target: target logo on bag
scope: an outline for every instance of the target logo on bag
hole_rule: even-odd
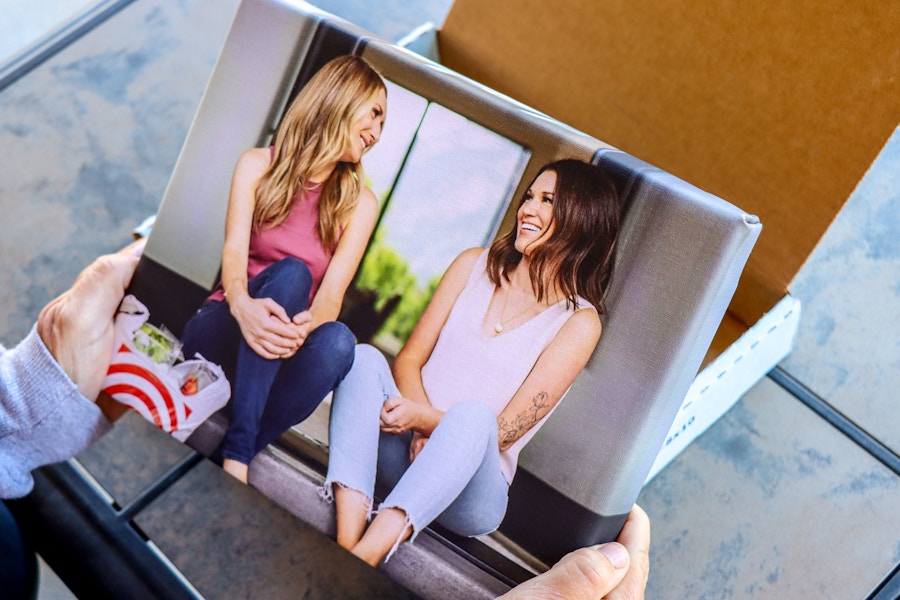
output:
[[[183,360],[180,341],[163,326],[158,327],[148,323],[149,314],[146,307],[132,295],[126,295],[122,302],[115,318],[115,346],[106,378],[103,383],[103,392],[136,411],[145,419],[181,441],[185,441],[197,427],[226,404],[230,396],[230,385],[221,367],[196,354],[193,359]]]
[[[129,406],[158,427],[167,431],[176,431],[179,427],[179,423],[189,417],[191,411],[177,395],[170,391],[166,384],[154,371],[147,367],[141,355],[134,352],[123,343],[114,355],[104,385],[104,391],[118,401]]]

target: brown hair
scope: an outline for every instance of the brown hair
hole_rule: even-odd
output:
[[[535,179],[546,171],[553,171],[557,175],[553,204],[553,221],[555,228],[551,236],[530,255],[530,277],[532,286],[539,300],[544,300],[555,286],[564,294],[568,305],[576,305],[576,296],[580,296],[592,304],[601,315],[605,313],[604,299],[612,276],[619,233],[620,211],[616,189],[610,177],[598,167],[576,159],[564,159],[542,166]],[[501,237],[490,248],[487,266],[488,276],[494,285],[499,285],[502,277],[508,279],[508,273],[522,260],[522,255],[515,247],[516,225],[512,230]]]
[[[337,165],[323,187],[319,200],[318,235],[325,248],[332,249],[336,246],[343,223],[355,207],[363,185],[362,166],[358,163],[338,162],[351,143],[350,129],[357,114],[378,92],[386,89],[382,78],[363,58],[356,56],[343,56],[330,61],[319,70],[302,89],[290,106],[275,135],[273,162],[262,176],[256,190],[253,224],[256,229],[278,225],[289,215],[294,197],[298,190],[308,187],[311,176],[337,161]]]

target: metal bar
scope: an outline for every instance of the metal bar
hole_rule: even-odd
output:
[[[768,375],[771,379],[862,448],[880,462],[896,474],[900,476],[900,456],[834,407],[816,394],[780,367],[775,367]]]
[[[846,436],[877,460],[896,474],[900,476],[900,456],[804,385],[780,367],[776,367],[768,374],[772,380]],[[900,597],[900,565],[898,563],[866,597],[867,600],[895,600]]]
[[[146,488],[128,504],[116,513],[120,521],[127,522],[163,493],[173,484],[205,458],[197,451],[192,451],[174,465],[156,481]]]
[[[884,579],[866,598],[866,600],[895,600],[900,597],[900,563],[894,567],[894,568]]]
[[[15,516],[27,541],[46,561],[77,597],[97,599],[146,598],[164,598],[168,600],[197,600],[198,595],[168,563],[161,560],[158,554],[131,523],[120,521],[113,509],[88,481],[66,462],[41,468],[34,473],[35,490],[23,499],[5,502]]]
[[[1,92],[27,74],[91,31],[134,1],[135,0],[102,0],[86,11],[63,25],[16,56],[0,68],[0,92]]]

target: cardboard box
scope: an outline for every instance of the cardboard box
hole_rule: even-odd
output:
[[[900,120],[900,41],[895,32],[900,6],[889,1],[867,0],[853,5],[805,2],[761,6],[753,3],[585,2],[566,0],[550,5],[532,0],[456,0],[443,26],[430,39],[423,29],[405,41],[411,48],[428,52],[448,67],[669,172],[760,217],[766,228],[750,258],[731,305],[650,473],[648,481],[790,352],[799,321],[800,301],[788,292],[794,278]]]

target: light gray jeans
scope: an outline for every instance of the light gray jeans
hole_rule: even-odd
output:
[[[353,367],[335,391],[331,407],[329,464],[324,493],[330,498],[334,483],[361,492],[369,499],[373,498],[376,480],[391,491],[379,508],[402,508],[414,530],[412,541],[419,530],[435,520],[443,526],[460,535],[475,536],[491,532],[499,526],[506,512],[508,485],[500,467],[496,417],[488,406],[476,401],[461,402],[446,412],[424,448],[413,463],[408,460],[412,432],[396,435],[380,432],[379,417],[383,402],[389,398],[400,395],[386,360],[380,351],[369,345],[357,345]]]

